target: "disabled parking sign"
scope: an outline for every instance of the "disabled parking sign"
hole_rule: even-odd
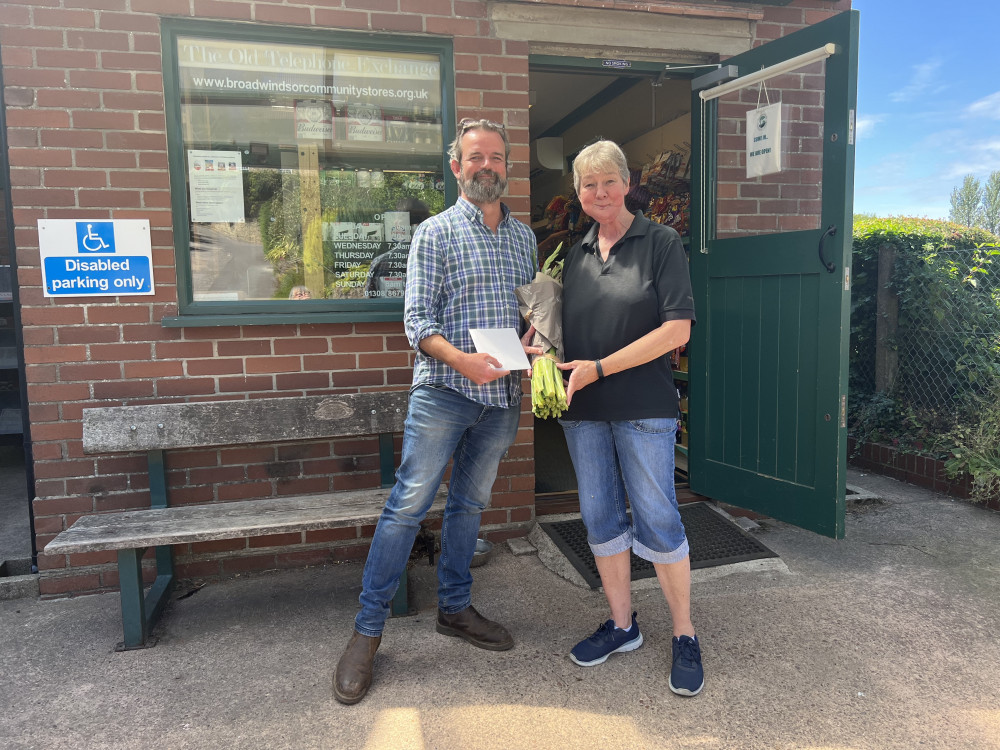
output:
[[[42,265],[44,297],[154,295],[152,268],[150,230],[148,220],[96,220],[40,219],[38,223],[40,252]]]

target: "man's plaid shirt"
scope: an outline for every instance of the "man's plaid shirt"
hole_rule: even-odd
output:
[[[420,224],[413,236],[408,257],[404,317],[405,331],[410,343],[417,351],[412,385],[433,384],[447,387],[480,404],[503,407],[519,405],[521,396],[520,370],[480,387],[442,362],[430,357],[420,350],[419,341],[438,333],[463,352],[476,352],[468,329],[477,328],[523,328],[514,289],[533,280],[537,267],[536,239],[530,228],[511,216],[508,208],[501,203],[503,215],[496,235],[483,223],[482,211],[461,196],[455,205]]]

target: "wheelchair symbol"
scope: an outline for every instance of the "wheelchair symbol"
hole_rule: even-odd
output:
[[[90,252],[99,252],[108,248],[109,246],[100,236],[93,232],[91,224],[87,224],[87,233],[82,240],[83,247]]]
[[[114,227],[113,222],[77,222],[78,253],[115,253]]]

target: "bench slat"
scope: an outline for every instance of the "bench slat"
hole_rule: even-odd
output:
[[[402,432],[407,410],[408,391],[393,391],[300,397],[142,405],[87,408],[83,410],[83,453],[92,454],[251,444]]]
[[[141,510],[83,516],[49,543],[44,550],[48,555],[126,549],[343,527],[376,523],[391,489],[379,488],[320,494]],[[442,486],[427,517],[440,515],[444,507],[446,488]]]

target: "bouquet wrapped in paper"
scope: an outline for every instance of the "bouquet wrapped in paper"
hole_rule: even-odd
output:
[[[561,243],[538,272],[532,282],[515,289],[521,316],[536,329],[534,335],[528,345],[541,347],[545,353],[535,357],[532,364],[532,402],[533,412],[538,418],[559,417],[567,409],[562,374],[555,364],[563,361],[564,355],[561,326],[562,310],[562,287],[559,280],[563,263],[554,261],[561,249]]]

